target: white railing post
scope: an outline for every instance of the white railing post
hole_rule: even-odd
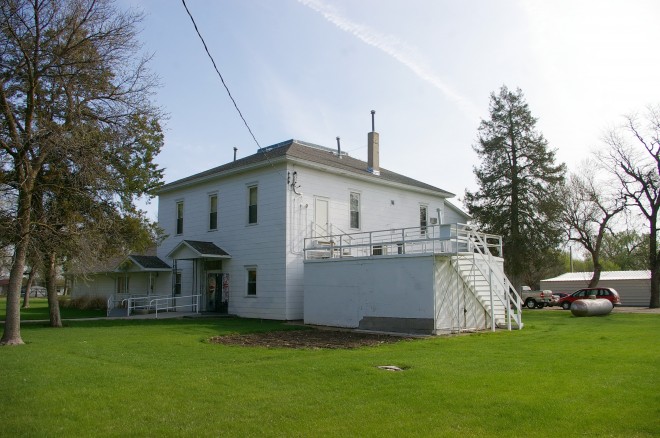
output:
[[[492,267],[491,269],[489,265],[489,286],[490,300],[491,312],[490,310],[491,316],[491,321],[492,331],[494,332],[496,328],[495,321],[495,313],[493,295],[493,288],[492,271]]]

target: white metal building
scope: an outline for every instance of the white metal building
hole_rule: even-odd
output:
[[[601,272],[600,280],[597,286],[614,288],[619,293],[622,306],[648,306],[650,302],[651,279],[651,272],[648,270],[644,271],[607,271]],[[566,273],[554,278],[541,280],[540,285],[541,289],[549,289],[555,292],[560,292],[571,293],[587,286],[593,274],[592,272],[575,272],[573,273]]]

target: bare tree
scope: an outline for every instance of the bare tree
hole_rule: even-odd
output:
[[[148,125],[158,121],[159,110],[151,104],[150,94],[156,84],[146,68],[147,57],[135,57],[139,50],[136,34],[141,15],[117,10],[111,0],[5,0],[0,3],[0,186],[2,193],[11,199],[8,225],[15,231],[14,250],[7,301],[6,321],[0,345],[21,345],[19,303],[21,282],[27,254],[36,233],[48,228],[57,233],[58,224],[44,223],[37,225],[32,213],[37,193],[41,202],[57,199],[64,205],[69,194],[80,191],[98,203],[131,213],[135,210],[134,197],[152,193],[162,177],[152,160],[162,144],[133,144],[124,142],[131,121]],[[62,185],[66,178],[77,183],[72,186]],[[71,204],[63,207],[76,211],[78,206]]]
[[[601,263],[601,250],[606,231],[611,231],[610,224],[613,218],[625,209],[625,200],[617,193],[608,193],[606,184],[598,180],[594,171],[594,163],[585,162],[577,173],[571,173],[563,190],[564,209],[562,215],[568,240],[579,244],[588,252],[592,259],[594,268],[588,287],[597,287],[603,267]]]
[[[638,211],[646,221],[649,232],[649,246],[648,265],[651,272],[651,294],[649,307],[654,308],[660,308],[660,255],[658,251],[658,214],[660,210],[660,106],[653,106],[648,108],[643,119],[635,115],[626,117],[626,121],[623,126],[611,130],[606,136],[605,141],[609,148],[600,155],[600,160],[621,183],[621,194],[625,198],[627,205]]]

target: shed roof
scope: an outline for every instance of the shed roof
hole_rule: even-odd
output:
[[[175,189],[180,186],[197,181],[222,175],[246,167],[251,167],[262,164],[267,165],[275,161],[290,159],[320,165],[361,176],[371,178],[375,181],[379,180],[406,185],[420,189],[432,191],[443,197],[453,197],[454,194],[439,188],[388,170],[381,167],[379,176],[367,170],[368,164],[364,161],[351,157],[345,153],[338,155],[336,150],[298,140],[292,139],[259,150],[257,153],[217,167],[183,178],[165,185],[159,191],[164,192]]]
[[[651,275],[650,270],[642,270],[638,271],[605,271],[601,272],[600,279],[601,281],[606,280],[629,280],[650,279]],[[572,273],[566,273],[556,277],[542,280],[543,281],[565,282],[574,281],[587,281],[591,279],[593,275],[593,272],[574,272]]]

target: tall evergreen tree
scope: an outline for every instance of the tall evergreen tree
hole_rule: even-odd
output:
[[[560,189],[564,181],[565,165],[555,163],[555,151],[548,148],[547,141],[536,128],[537,119],[533,117],[520,89],[513,92],[503,85],[498,94],[492,93],[489,107],[490,119],[481,121],[478,131],[478,142],[474,147],[482,162],[474,169],[479,188],[476,192],[465,191],[465,203],[469,212],[484,232],[503,235],[505,271],[518,291],[523,277],[528,279],[528,272],[541,272],[540,268],[548,259],[548,253],[555,250],[560,242],[562,232],[560,217],[562,205],[560,201]]]

